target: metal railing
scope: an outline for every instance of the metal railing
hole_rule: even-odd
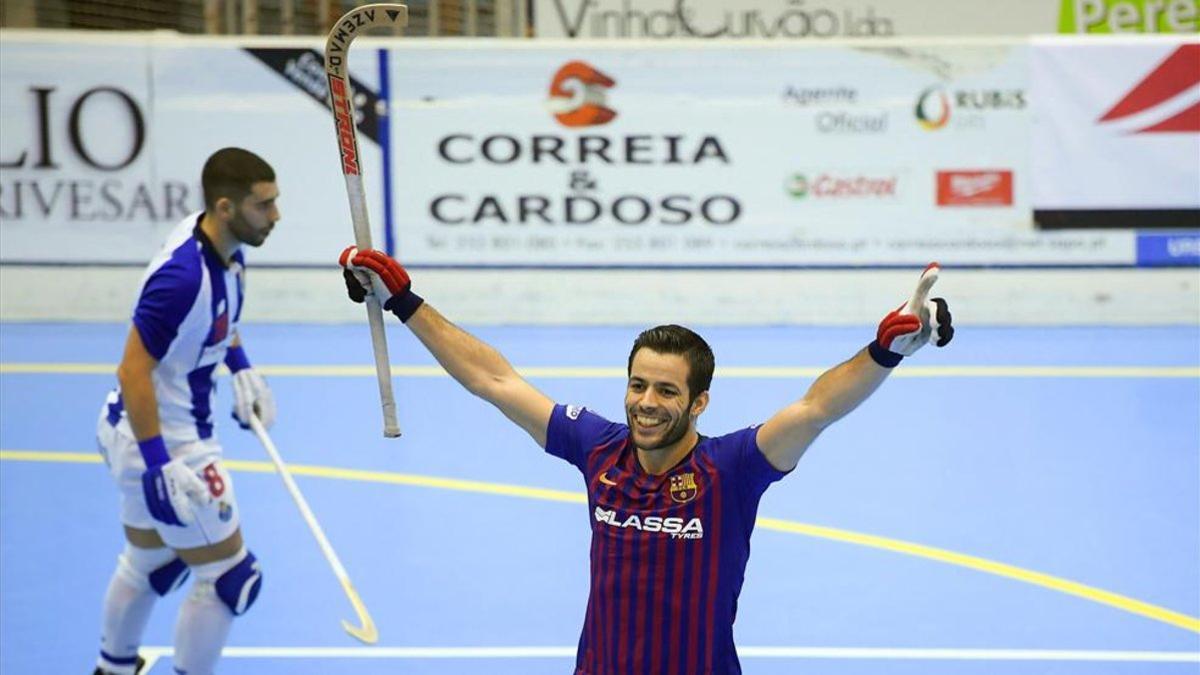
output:
[[[0,27],[99,30],[142,30],[165,29],[194,34],[235,35],[324,35],[343,13],[369,1],[341,0],[0,0]],[[530,35],[530,0],[407,0],[409,24],[401,34],[417,37],[517,37]]]

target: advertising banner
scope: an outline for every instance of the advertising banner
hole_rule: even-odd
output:
[[[631,48],[610,45],[459,43],[411,40],[365,43],[350,56],[356,116],[375,241],[415,266],[628,267],[733,267],[912,266],[936,259],[947,265],[1134,265],[1139,257],[1132,231],[1038,231],[1032,224],[1033,200],[1048,193],[1071,195],[1079,163],[1100,172],[1111,160],[1083,155],[1061,160],[1095,140],[1069,134],[1036,141],[1030,71],[1037,52],[1024,41],[793,45],[693,43]],[[277,170],[282,219],[266,246],[247,253],[253,264],[324,267],[350,238],[349,216],[317,43],[255,45],[162,36],[68,38],[6,34],[0,46],[0,263],[142,264],[155,252],[168,228],[203,204],[198,177],[204,158],[220,147],[238,145],[261,153]],[[1157,179],[1163,165],[1147,159],[1146,180],[1127,183],[1177,194],[1189,177]],[[1131,88],[1155,66],[1152,55],[1112,70]],[[1123,165],[1139,172],[1142,148],[1118,146]],[[1172,97],[1169,105],[1188,111],[1189,90]],[[1055,175],[1036,178],[1033,166]]]
[[[1033,203],[1039,220],[1048,226],[1074,222],[1102,222],[1114,227],[1170,226],[1200,228],[1200,40],[1176,38],[1130,41],[1116,38],[1088,43],[1050,39],[1037,40],[1033,51],[1031,83],[1034,116],[1032,170]]]
[[[198,207],[198,165],[182,176],[157,170],[154,159],[157,135],[154,123],[147,45],[123,43],[99,45],[94,49],[66,48],[61,44],[4,39],[0,44],[0,116],[4,127],[0,139],[0,257],[4,260],[31,260],[95,261],[99,250],[119,260],[148,260],[168,226]]]
[[[8,36],[0,44],[0,120],[0,262],[118,264],[147,262],[161,244],[166,232],[188,213],[204,208],[199,176],[206,157],[221,147],[240,146],[262,155],[276,169],[282,219],[263,248],[246,253],[254,263],[289,265],[329,264],[352,235],[330,112],[324,108],[325,84],[320,53],[306,48],[260,50],[216,42],[78,38],[69,43]],[[374,229],[380,243],[384,236],[382,163],[380,146],[360,120],[360,136]],[[365,48],[351,56],[353,73],[361,76],[364,96],[378,89],[378,52]]]
[[[815,40],[835,38],[860,38],[934,36],[1025,36],[1053,33],[1197,33],[1200,5],[1196,0],[990,0],[732,0],[720,2],[700,0],[535,0],[533,18],[537,38],[583,38],[664,40],[681,39],[736,39]]]
[[[833,46],[807,49],[677,47],[669,49],[413,49],[393,53],[396,240],[404,259],[422,265],[489,266],[751,266],[912,265],[939,258],[946,264],[1127,264],[1133,261],[1133,235],[1033,232],[1028,199],[1028,49],[1021,45],[946,45],[853,49]]]

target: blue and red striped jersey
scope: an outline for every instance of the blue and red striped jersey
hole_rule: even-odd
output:
[[[760,498],[769,485],[786,474],[772,467],[757,447],[755,426],[718,437],[703,437],[686,457],[663,475],[650,475],[641,468],[627,425],[614,423],[580,407],[555,405],[548,427],[546,451],[577,466],[586,480],[591,516],[591,586],[584,625],[578,645],[576,675],[733,674],[741,672],[731,632],[749,553],[749,542]]]

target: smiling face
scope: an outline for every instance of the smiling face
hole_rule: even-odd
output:
[[[627,420],[635,446],[642,451],[671,450],[690,433],[694,433],[695,420],[705,407],[708,397],[707,391],[693,397],[687,383],[689,368],[687,361],[683,355],[659,353],[646,347],[637,351],[632,360],[625,398]]]

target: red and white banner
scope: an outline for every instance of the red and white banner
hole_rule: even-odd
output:
[[[1032,138],[1034,151],[1031,156],[1033,204],[1037,210],[1091,210],[1200,209],[1200,39],[1162,37],[1133,39],[1110,38],[1086,41],[1045,38],[1035,40],[1031,64]]]

